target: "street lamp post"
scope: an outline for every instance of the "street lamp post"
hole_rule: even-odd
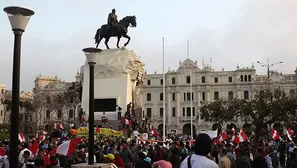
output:
[[[257,61],[257,63],[262,65],[262,67],[266,67],[267,69],[267,73],[268,81],[269,83],[270,75],[270,67],[274,66],[274,65],[283,63],[283,61],[278,62],[271,64],[270,63],[269,59],[267,59],[267,64],[263,63],[259,61]]]
[[[101,49],[93,48],[85,48],[82,50],[85,54],[89,65],[89,107],[89,116],[88,120],[89,124],[89,128],[88,147],[88,163],[89,165],[93,165],[94,163],[94,67],[96,63],[96,58],[98,55],[98,53],[102,51]]]
[[[34,15],[34,11],[24,8],[12,6],[13,7],[8,7],[4,8],[4,12],[6,12],[8,16],[14,35],[15,36],[14,41],[13,67],[12,91],[12,100],[11,121],[10,140],[9,155],[9,163],[10,167],[18,167],[18,142],[19,120],[19,98],[20,78],[21,44],[21,37],[31,16]]]

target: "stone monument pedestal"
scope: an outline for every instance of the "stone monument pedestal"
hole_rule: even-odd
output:
[[[94,83],[95,115],[95,119],[100,121],[103,111],[96,111],[96,106],[103,106],[103,104],[97,103],[103,100],[111,99],[110,103],[105,103],[109,106],[113,106],[113,110],[105,111],[106,116],[110,120],[117,120],[118,116],[117,112],[115,110],[117,104],[122,108],[122,115],[123,117],[127,109],[126,108],[127,104],[133,101],[134,92],[137,81],[140,81],[144,72],[144,64],[135,53],[124,48],[117,49],[110,49],[101,51],[98,56],[94,70]],[[89,105],[89,66],[87,61],[83,67],[82,66],[81,72],[83,72],[82,108],[85,113],[88,117]]]

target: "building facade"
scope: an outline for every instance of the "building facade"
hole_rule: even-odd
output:
[[[72,84],[72,82],[67,82],[60,80],[57,76],[53,77],[47,77],[39,75],[35,80],[35,86],[33,89],[35,100],[38,105],[35,112],[33,119],[36,123],[37,126],[35,132],[41,132],[44,130],[48,130],[53,127],[55,123],[58,124],[64,124],[64,128],[67,128],[73,124],[77,116],[76,111],[77,103],[73,102],[73,104],[70,100],[65,103],[63,95]]]
[[[193,124],[195,134],[203,130],[208,130],[212,128],[215,123],[204,122],[201,117],[199,111],[201,101],[214,101],[222,98],[231,99],[235,98],[246,99],[253,99],[254,92],[267,86],[284,90],[291,94],[297,94],[297,67],[294,74],[282,74],[275,71],[270,71],[270,78],[268,79],[267,75],[257,75],[254,66],[242,68],[238,67],[233,71],[214,71],[210,66],[206,66],[199,68],[196,60],[195,62],[190,59],[187,59],[179,64],[178,70],[169,70],[165,75],[165,81],[163,81],[163,74],[145,74],[143,79],[144,83],[141,89],[141,93],[142,107],[144,114],[149,120],[154,127],[160,130],[163,128],[163,101],[165,101],[166,127],[166,131],[169,132],[184,133],[189,134],[191,127],[191,100],[192,98]],[[230,121],[238,127],[242,127],[243,123],[243,119],[237,119],[234,121]],[[165,82],[165,100],[163,100],[163,82]]]
[[[3,124],[5,121],[5,109],[6,111],[4,103],[5,98],[6,86],[5,84],[0,84],[0,124]]]

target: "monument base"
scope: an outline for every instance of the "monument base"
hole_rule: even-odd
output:
[[[110,165],[112,164],[104,163],[96,163],[93,165],[88,165],[88,163],[81,163],[79,164],[71,165],[71,168],[114,168]]]

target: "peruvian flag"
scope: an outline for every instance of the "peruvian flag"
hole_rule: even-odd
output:
[[[19,133],[18,136],[18,138],[21,143],[24,142],[25,142],[25,138],[23,134],[24,133]]]
[[[56,149],[58,148],[55,148],[49,152],[45,154],[44,159],[44,161],[45,165],[49,165],[50,166],[51,164],[50,160],[50,156],[56,154]]]
[[[213,145],[220,144],[220,142],[218,138],[219,137],[215,137],[213,140]]]
[[[159,135],[156,129],[154,128],[153,127],[151,133],[155,136],[159,136]]]
[[[280,137],[279,133],[275,130],[273,129],[272,128],[271,135],[274,140],[275,141],[279,139]]]
[[[241,129],[240,130],[239,137],[239,141],[242,142],[246,141],[247,139],[245,132]]]
[[[77,138],[73,139],[71,141],[67,141],[58,146],[56,150],[56,153],[59,154],[66,156],[71,156],[73,152],[76,148],[81,139],[80,138]]]
[[[289,131],[289,130],[290,129],[286,130],[286,133],[289,140],[292,141],[293,140]]]
[[[287,130],[289,134],[289,135],[293,136],[294,135],[294,131],[290,128],[287,129]]]
[[[228,138],[225,132],[221,132],[221,135],[219,139],[220,142],[227,140]]]
[[[29,150],[30,150],[35,156],[38,150],[39,142],[38,144],[38,139],[36,139]]]
[[[39,139],[40,143],[46,139],[46,135],[49,133],[46,131],[44,131],[40,134]]]
[[[127,125],[131,125],[131,124],[130,120],[126,119],[127,118],[122,118],[122,124]]]
[[[58,124],[60,123],[55,123],[54,126],[54,128],[58,130],[63,129],[64,129],[64,123]]]

